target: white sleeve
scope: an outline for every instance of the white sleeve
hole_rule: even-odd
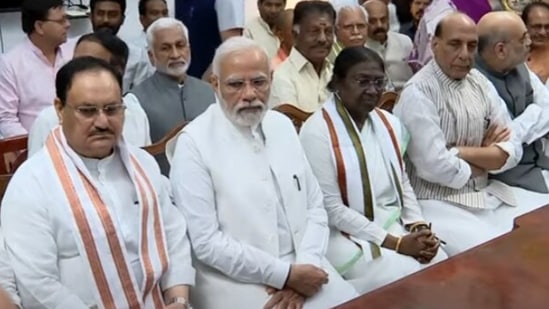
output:
[[[127,93],[123,98],[123,101],[127,108],[125,115],[123,135],[126,141],[134,146],[141,147],[147,146],[151,144],[150,130],[149,121],[147,116],[139,101],[135,95],[131,93]]]
[[[215,0],[215,7],[217,14],[218,24],[220,32],[232,29],[239,28],[244,28],[245,24],[245,4],[244,0]]]
[[[467,182],[471,176],[471,169],[468,163],[458,157],[456,153],[447,148],[447,142],[444,134],[439,126],[440,120],[439,115],[434,103],[411,84],[401,92],[400,98],[393,111],[394,115],[398,117],[408,130],[411,138],[407,150],[408,157],[414,165],[418,175],[420,177],[427,181],[456,189],[462,188]]]
[[[40,190],[39,183],[29,183],[30,178],[17,172],[12,179],[2,202],[1,222],[10,261],[17,279],[17,284],[26,290],[32,298],[36,299],[44,308],[53,309],[89,309],[83,301],[67,287],[60,282],[60,273],[58,267],[58,249],[55,237],[55,231],[48,213],[49,200],[40,192],[29,193],[29,187]]]
[[[14,273],[10,263],[8,255],[6,251],[5,246],[4,239],[0,228],[0,288],[4,289],[8,293],[14,305],[21,306],[21,302],[17,291]]]
[[[161,286],[163,291],[172,287],[180,285],[194,285],[195,279],[195,271],[192,266],[192,262],[190,244],[187,234],[187,225],[184,216],[180,213],[172,202],[171,197],[171,189],[169,180],[165,176],[160,175],[162,183],[162,190],[159,195],[159,199],[162,215],[164,230],[166,238],[168,254],[170,263],[167,270],[161,278]]]
[[[266,252],[235,239],[220,230],[212,180],[208,170],[203,161],[195,143],[187,134],[183,133],[177,138],[170,174],[171,183],[176,206],[185,216],[188,227],[188,232],[195,257],[204,264],[216,269],[227,276],[235,280],[246,283],[263,284],[277,288],[283,288],[289,272],[290,264],[279,259]]]
[[[292,81],[286,73],[284,63],[274,72],[273,79],[271,90],[271,94],[269,100],[269,106],[272,108],[284,104],[289,104],[297,106],[299,105],[298,99],[297,90],[295,86]]]
[[[332,159],[332,151],[327,130],[321,123],[320,119],[312,118],[304,124],[300,132],[300,139],[309,162],[322,190],[324,197],[324,204],[327,211],[330,224],[334,226],[338,229],[364,241],[369,241],[379,245],[383,242],[388,233],[381,227],[370,221],[362,214],[344,205],[337,180],[337,175],[336,168]]]
[[[50,133],[59,123],[56,113],[55,108],[52,106],[46,108],[41,111],[31,127],[28,137],[28,158],[40,150],[45,144],[46,140]]]

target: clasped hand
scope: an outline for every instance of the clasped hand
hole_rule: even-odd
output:
[[[428,263],[436,256],[440,243],[439,239],[436,236],[430,229],[422,229],[422,230],[408,234],[402,237],[401,243],[398,252],[402,254],[414,257],[418,261],[423,264]]]

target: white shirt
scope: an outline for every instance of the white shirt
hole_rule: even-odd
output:
[[[139,47],[130,42],[126,42],[129,50],[128,60],[123,80],[123,93],[125,93],[133,87],[137,85],[143,81],[148,77],[154,73],[153,69],[148,56],[146,48]]]
[[[87,309],[95,304],[95,298],[89,287],[95,283],[85,267],[84,256],[80,255],[74,233],[74,220],[67,212],[61,201],[52,200],[51,191],[62,190],[55,175],[45,173],[51,171],[44,162],[50,161],[45,148],[23,164],[13,178],[2,202],[1,221],[10,258],[17,278],[23,304],[26,309],[58,308]],[[138,195],[116,151],[113,156],[100,160],[83,160],[88,167],[101,195],[111,211],[111,215],[122,236],[122,240],[130,261],[134,275],[139,283],[143,280],[142,270],[139,264],[140,222],[137,207],[133,207]],[[133,148],[133,153],[147,174],[158,195],[158,200],[162,217],[168,255],[170,263],[166,272],[161,279],[161,288],[166,289],[177,285],[194,283],[194,271],[191,266],[190,247],[186,234],[186,224],[184,219],[171,202],[168,182],[160,173],[154,159],[142,150]],[[28,194],[28,187],[33,187],[33,194]]]
[[[383,153],[375,135],[370,121],[366,122],[361,132],[361,142],[365,144],[364,148],[369,150],[365,153],[367,166],[371,181],[372,191],[375,195],[374,216],[374,222],[369,221],[364,215],[363,211],[360,212],[344,205],[339,187],[336,167],[333,158],[328,128],[321,113],[317,112],[306,121],[300,131],[300,138],[309,161],[324,194],[324,201],[328,214],[330,223],[340,230],[348,233],[353,236],[365,241],[369,241],[379,245],[386,239],[387,231],[382,227],[384,223],[377,220],[376,213],[383,209],[394,208],[397,203],[397,194],[390,178],[389,171],[383,158]],[[420,208],[405,172],[402,184],[404,204],[401,216],[404,224],[423,221]]]
[[[13,303],[20,306],[20,299],[17,292],[16,284],[14,275],[13,270],[10,264],[8,255],[5,249],[4,239],[1,228],[0,230],[0,287],[6,291],[10,297]]]
[[[239,28],[244,28],[245,24],[245,5],[244,0],[215,0],[215,9],[217,13],[217,17],[219,29],[220,32],[232,29]]]
[[[389,31],[397,32],[398,33],[400,29],[400,24],[396,11],[396,7],[391,1],[389,4],[388,2],[389,20]]]
[[[151,144],[150,132],[148,119],[142,107],[136,101],[128,100],[124,96],[123,101],[126,106],[123,130],[123,136],[126,142],[137,147],[143,147]],[[28,155],[30,156],[39,151],[45,143],[50,132],[60,123],[56,113],[55,107],[53,105],[44,109],[38,116],[30,130],[28,137]]]
[[[258,16],[247,23],[246,27],[244,30],[244,36],[253,39],[263,47],[264,47],[270,60],[277,54],[280,44],[278,37],[274,35],[269,26],[260,16]]]
[[[385,69],[389,79],[397,90],[401,89],[408,80],[413,76],[413,71],[406,61],[413,48],[413,43],[409,37],[400,33],[389,31],[387,34],[387,40],[384,45],[369,38],[366,43],[366,47],[367,47],[377,52],[382,58],[385,64]]]
[[[326,87],[331,77],[332,71],[332,65],[326,60],[324,67],[321,71],[320,76],[316,71],[311,63],[296,49],[292,48],[290,54],[286,60],[280,64],[274,73],[270,99],[270,106],[276,106],[282,104],[291,104],[296,106],[306,112],[313,112],[319,109],[328,97],[329,92]]]

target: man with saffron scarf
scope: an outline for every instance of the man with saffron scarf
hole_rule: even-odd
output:
[[[56,95],[55,106],[62,125],[53,130],[43,148],[20,167],[12,179],[2,202],[1,223],[10,260],[16,276],[23,307],[28,309],[49,308],[87,309],[92,308],[167,308],[187,308],[188,286],[194,284],[194,270],[191,265],[190,249],[183,217],[171,203],[168,186],[153,158],[142,150],[126,144],[121,137],[125,106],[122,100],[121,75],[106,62],[92,57],[81,57],[73,60],[60,69],[56,77]]]

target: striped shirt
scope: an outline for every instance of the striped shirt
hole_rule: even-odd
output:
[[[435,61],[431,61],[406,84],[394,111],[395,115],[400,118],[411,134],[411,139],[407,154],[408,171],[412,185],[419,199],[431,199],[447,201],[474,208],[490,208],[485,198],[486,192],[508,204],[515,204],[512,192],[506,185],[496,181],[489,181],[487,175],[471,177],[471,169],[468,163],[457,156],[457,146],[481,147],[486,128],[491,124],[510,125],[510,119],[504,107],[488,81],[481,73],[474,69],[462,80],[454,80],[445,75]],[[510,168],[516,165],[522,154],[520,148],[510,142],[504,142],[497,145],[510,155],[506,162],[499,172]]]

